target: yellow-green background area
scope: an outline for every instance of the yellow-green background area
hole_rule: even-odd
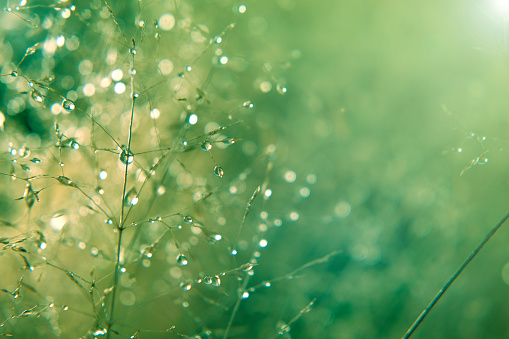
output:
[[[336,250],[342,252],[326,262],[300,272],[301,277],[263,291],[261,299],[256,299],[258,292],[242,303],[236,324],[244,323],[249,332],[237,332],[245,338],[256,338],[278,333],[272,319],[289,321],[313,299],[317,298],[311,310],[293,323],[289,335],[294,338],[399,338],[485,235],[509,211],[507,170],[509,153],[507,93],[509,74],[504,18],[509,18],[509,12],[503,13],[492,0],[476,1],[303,1],[249,1],[246,13],[239,21],[233,41],[257,58],[274,64],[290,62],[289,68],[276,71],[285,80],[288,91],[283,97],[274,91],[262,95],[257,87],[247,86],[257,100],[252,139],[277,146],[272,195],[267,204],[268,211],[284,218],[283,226],[272,233],[256,274],[267,279],[279,276]],[[507,322],[509,291],[508,227],[504,226],[454,284],[415,333],[415,338],[509,338]],[[213,33],[222,29],[230,13],[223,15],[221,10],[200,14]],[[282,178],[289,169],[297,174],[296,183],[288,183]],[[312,194],[306,199],[299,198],[299,188],[309,186]],[[305,183],[308,174],[317,175],[316,185]],[[298,221],[290,222],[287,217],[293,210],[299,213]],[[224,328],[228,319],[218,319],[217,328]],[[260,69],[251,72],[253,77],[267,75]],[[215,2],[207,0],[205,8],[215,7]],[[243,202],[238,204],[240,217],[245,206]],[[299,59],[291,56],[295,50],[301,51]],[[195,316],[206,318],[212,316],[195,312]],[[2,180],[2,190],[8,190],[7,182]],[[232,42],[229,46],[234,55],[236,45]],[[196,13],[200,13],[200,4],[194,4]]]

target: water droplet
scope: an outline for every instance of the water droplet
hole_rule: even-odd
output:
[[[122,145],[121,147],[121,151],[119,155],[120,161],[124,164],[128,164],[128,165],[132,163],[134,159],[134,157],[133,153],[129,150],[128,151],[125,145]]]
[[[32,46],[26,49],[25,56],[27,56],[31,55],[35,53],[37,46],[38,48],[39,43],[37,43]]]
[[[188,260],[187,259],[183,254],[179,254],[176,259],[178,265],[181,266],[186,266],[188,264]]]
[[[62,102],[62,106],[65,110],[70,111],[71,111],[75,109],[75,105],[73,101],[66,99],[65,98]]]
[[[210,141],[204,141],[201,145],[202,150],[207,151],[209,151],[212,147],[212,145]]]
[[[73,139],[71,139],[69,144],[69,148],[70,146],[71,148],[76,150],[77,149],[80,147],[80,144],[76,141]]]
[[[252,269],[254,265],[249,263],[245,264],[244,263],[241,267],[242,270],[246,272],[251,270]]]
[[[279,94],[283,95],[287,93],[287,88],[281,85],[282,84],[277,84],[277,90]]]
[[[477,163],[483,165],[487,163],[488,163],[489,159],[488,158],[484,156],[480,156],[478,159]]]
[[[214,169],[214,174],[219,177],[222,178],[224,174],[224,170],[219,166],[215,166]]]
[[[186,69],[186,71],[190,72],[192,69],[192,67],[191,66],[187,66]]]
[[[263,286],[267,288],[271,287],[271,282],[267,281],[265,282],[263,282]]]
[[[250,101],[246,101],[243,103],[243,107],[248,108],[253,108],[254,106],[254,104]]]
[[[216,233],[212,233],[207,237],[209,242],[212,244],[214,244],[223,239],[221,235]]]
[[[35,89],[34,88],[31,92],[31,96],[33,100],[39,103],[42,103],[44,99],[41,93]]]
[[[220,141],[226,145],[231,145],[235,143],[239,139],[235,139],[231,137],[227,137]]]
[[[279,327],[278,334],[279,336],[283,336],[287,334],[290,330],[291,329],[289,325],[285,324],[284,322],[280,322]]]
[[[186,281],[180,283],[180,288],[184,291],[189,291],[191,289],[192,285],[190,282]]]
[[[29,209],[34,205],[36,198],[35,192],[33,191],[30,183],[27,183],[24,194],[25,203]]]
[[[50,83],[54,81],[55,80],[55,76],[49,75],[45,77],[41,80],[49,83]]]
[[[189,224],[193,223],[193,218],[191,216],[187,215],[188,216],[184,216],[183,219],[186,224]]]
[[[463,151],[464,150],[460,147],[457,147],[453,149],[454,151],[454,152],[458,153],[462,153]]]
[[[105,194],[104,193],[104,188],[101,187],[101,186],[97,186],[99,187],[96,187],[96,193],[100,194],[101,195]]]
[[[24,145],[18,150],[18,152],[19,156],[23,158],[28,157],[30,154],[30,149]]]
[[[205,276],[203,279],[204,284],[209,285],[213,284],[212,283],[212,277],[208,276]]]
[[[60,183],[66,186],[74,187],[76,186],[68,177],[62,176],[60,176],[56,178]]]
[[[13,77],[17,77],[18,75],[19,74],[15,71],[11,71],[10,75]]]
[[[219,276],[218,275],[214,275],[216,276],[212,277],[212,285],[216,287],[219,287],[221,283],[221,280]]]
[[[238,12],[242,14],[246,12],[247,8],[245,5],[240,5],[238,8]]]
[[[34,158],[30,160],[32,162],[36,164],[40,163],[41,160],[37,158]]]
[[[70,308],[66,305],[63,305],[61,306],[63,311],[66,311]]]
[[[244,291],[241,295],[242,299],[245,299],[249,298],[249,294],[250,295],[248,291]]]
[[[135,188],[136,187],[134,187],[130,189],[126,194],[123,201],[124,206],[128,206],[126,207],[132,206],[137,204],[138,200],[138,194]]]
[[[96,330],[92,333],[93,337],[103,336],[107,334],[107,329],[103,328],[102,329],[98,329]]]
[[[55,305],[53,302],[48,305],[49,308],[53,308]]]

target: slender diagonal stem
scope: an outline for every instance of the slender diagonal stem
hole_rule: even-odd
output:
[[[433,299],[423,311],[408,330],[403,337],[405,339],[409,338],[415,331],[425,318],[428,314],[442,297],[449,288],[463,271],[477,255],[485,245],[509,218],[509,213],[500,220],[498,224],[496,224],[479,244],[468,257],[459,268],[447,282],[439,291]]]

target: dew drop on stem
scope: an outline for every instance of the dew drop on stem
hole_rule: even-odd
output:
[[[135,188],[133,187],[127,192],[123,200],[123,202],[124,206],[129,207],[137,204],[138,202],[138,194]]]
[[[176,259],[178,265],[181,266],[186,266],[188,264],[188,260],[187,259],[183,254],[179,254]]]
[[[186,281],[180,283],[180,288],[184,291],[189,291],[191,289],[192,285],[190,282]]]
[[[287,88],[280,84],[277,84],[277,88],[276,88],[278,93],[282,95],[286,94],[287,92]]]
[[[219,276],[218,275],[214,275],[216,276],[212,277],[212,285],[216,287],[219,287],[221,283],[221,280]]]
[[[31,92],[31,96],[34,101],[39,103],[43,103],[43,97],[41,93],[35,89],[34,88]]]
[[[214,169],[214,174],[219,177],[222,178],[224,174],[224,170],[219,166],[215,166]]]
[[[203,151],[207,151],[211,150],[212,146],[211,142],[209,141],[204,141],[201,145],[201,147]]]
[[[72,182],[72,180],[67,177],[63,176],[59,176],[58,178],[57,176],[57,181],[58,181],[63,185],[73,187],[77,186]]]
[[[227,137],[220,141],[222,142],[222,143],[226,145],[231,145],[235,143],[238,140],[231,137]]]
[[[70,147],[75,150],[77,150],[80,146],[80,145],[76,140],[72,139],[71,139],[69,143],[69,147]]]
[[[75,109],[75,105],[73,101],[66,99],[65,98],[62,102],[62,106],[65,110],[70,111],[71,111]]]
[[[25,145],[23,145],[18,151],[19,156],[23,158],[25,158],[29,156],[30,154],[30,149]]]
[[[134,159],[134,155],[129,149],[128,151],[125,145],[122,145],[121,147],[121,151],[119,155],[120,161],[124,164],[128,164],[128,165],[132,163]]]
[[[29,209],[34,205],[36,198],[35,192],[33,190],[30,183],[29,182],[26,186],[24,195],[25,201],[25,203]]]

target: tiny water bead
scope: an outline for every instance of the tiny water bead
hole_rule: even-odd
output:
[[[68,111],[71,111],[75,109],[75,105],[73,101],[66,99],[65,98],[62,102],[62,108],[63,108]]]
[[[217,275],[215,275],[212,279],[211,284],[216,287],[219,287],[221,283],[221,280],[219,276]]]
[[[24,158],[29,156],[31,151],[30,150],[26,145],[23,145],[23,146],[19,148],[18,153],[20,157]],[[11,153],[12,155],[12,152]]]
[[[204,141],[201,145],[202,150],[207,151],[208,151],[212,149],[212,145],[210,141]]]
[[[230,145],[234,144],[238,139],[235,139],[231,137],[227,137],[220,141],[224,144],[229,146]]]
[[[220,234],[212,233],[214,234],[210,234],[207,238],[209,242],[209,243],[214,244],[222,240],[222,236]]]
[[[31,97],[35,102],[39,103],[43,103],[44,100],[42,94],[38,91],[35,89],[34,88],[31,92]]]
[[[190,282],[186,281],[180,283],[180,288],[184,291],[189,291],[191,289],[192,285]]]
[[[77,150],[80,146],[80,144],[76,141],[73,139],[71,139],[69,143],[69,147],[71,147],[73,149]]]
[[[224,170],[219,166],[215,166],[214,169],[214,174],[219,177],[222,178],[224,174]]]
[[[278,93],[282,95],[286,94],[287,92],[287,88],[280,84],[277,84],[277,88],[276,88]]]
[[[135,188],[134,187],[130,189],[126,194],[123,201],[124,206],[129,207],[137,204],[138,202],[138,194]]]
[[[176,259],[177,264],[180,266],[186,266],[188,264],[188,260],[187,259],[183,254],[179,254]]]
[[[56,178],[61,184],[67,186],[73,187],[77,186],[72,182],[72,180],[67,177],[63,176],[60,176]]]
[[[134,160],[134,155],[129,149],[128,151],[125,145],[122,145],[121,147],[121,151],[119,155],[120,160],[123,164],[127,164],[127,165],[131,164]]]
[[[487,164],[489,160],[486,156],[481,156],[477,158],[477,163],[483,165],[483,164]]]
[[[246,101],[243,103],[243,107],[248,108],[253,108],[254,106],[254,104],[250,101]]]

